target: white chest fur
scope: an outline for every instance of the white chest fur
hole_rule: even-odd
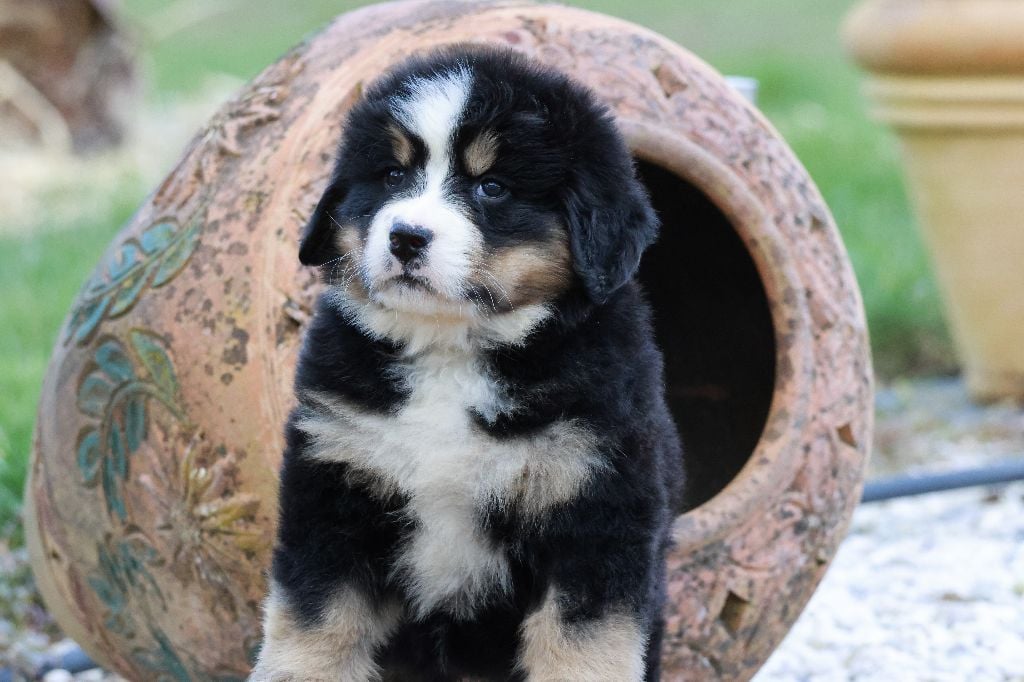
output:
[[[310,456],[326,460],[344,462],[370,476],[382,493],[401,492],[409,499],[409,511],[418,525],[402,548],[396,566],[414,600],[413,608],[419,616],[439,608],[466,619],[490,596],[508,589],[509,574],[505,550],[491,541],[479,526],[479,510],[486,505],[514,505],[527,518],[539,519],[550,506],[570,500],[604,462],[596,453],[592,437],[583,427],[571,422],[556,423],[529,437],[496,440],[472,423],[471,409],[488,418],[510,407],[505,396],[472,354],[462,351],[431,351],[410,358],[407,366],[408,400],[396,415],[371,414],[325,395],[310,396],[322,408],[300,425],[313,439]]]

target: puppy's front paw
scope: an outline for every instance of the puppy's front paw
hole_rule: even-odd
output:
[[[307,623],[296,617],[289,605],[282,589],[274,584],[265,605],[264,638],[257,663],[249,678],[250,682],[375,682],[381,675],[373,659],[373,651],[385,640],[397,621],[398,612],[394,609],[374,610],[362,595],[351,589],[343,589],[328,600],[315,622]]]
[[[646,640],[635,619],[625,612],[610,612],[598,619],[569,623],[564,618],[557,591],[551,590],[540,608],[524,620],[519,665],[520,669],[527,673],[529,682],[638,682],[644,678],[644,656]]]

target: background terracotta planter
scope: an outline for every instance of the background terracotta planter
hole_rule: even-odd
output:
[[[1024,192],[1020,190],[1024,163],[1024,4],[999,0],[874,0],[862,3],[848,16],[844,29],[845,40],[856,61],[871,73],[867,89],[877,117],[894,128],[900,139],[908,183],[924,237],[932,255],[954,337],[972,395],[981,400],[1008,398],[1024,399]]]
[[[575,9],[508,2],[482,3],[416,0],[367,8],[341,17],[329,29],[275,63],[221,111],[195,141],[178,167],[119,235],[68,316],[45,382],[27,498],[26,529],[41,590],[64,628],[99,660],[134,679],[243,677],[259,640],[258,613],[275,520],[276,475],[298,341],[315,294],[314,272],[297,265],[296,238],[326,181],[342,117],[373,77],[414,50],[464,40],[505,43],[576,75],[607,100],[618,116],[665,223],[661,240],[645,259],[641,273],[657,309],[659,339],[666,350],[672,406],[688,443],[695,478],[708,493],[700,507],[679,517],[669,569],[672,595],[663,657],[667,679],[746,679],[766,660],[806,602],[838,546],[858,497],[871,429],[871,377],[862,307],[849,265],[828,211],[806,173],[771,127],[711,69],[675,44],[635,25]]]

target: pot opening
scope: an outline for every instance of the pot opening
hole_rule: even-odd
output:
[[[662,221],[660,237],[642,259],[639,278],[654,309],[656,337],[665,359],[667,400],[683,441],[687,468],[688,510],[704,503],[718,493],[737,475],[754,451],[766,422],[774,390],[776,353],[774,329],[764,285],[755,264],[732,224],[722,211],[696,187],[656,164],[640,160],[637,167]]]

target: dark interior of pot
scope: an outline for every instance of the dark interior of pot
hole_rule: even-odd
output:
[[[665,356],[667,400],[683,440],[688,477],[687,508],[692,508],[712,498],[732,480],[751,456],[765,425],[774,388],[776,351],[772,320],[763,283],[752,258],[727,217],[699,189],[657,165],[640,160],[639,169],[663,224],[658,242],[645,254],[639,274],[654,309],[657,340]]]

